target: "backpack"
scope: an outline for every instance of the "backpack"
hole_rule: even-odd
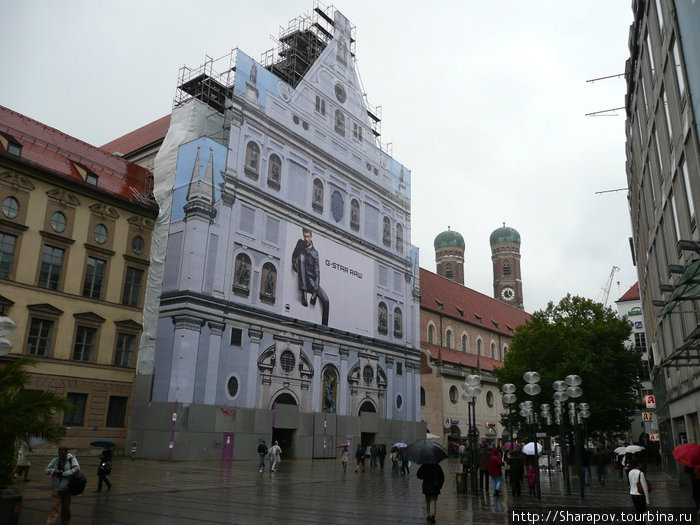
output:
[[[69,478],[68,485],[68,490],[71,495],[76,496],[82,494],[84,490],[87,483],[87,478],[81,471],[77,471]]]

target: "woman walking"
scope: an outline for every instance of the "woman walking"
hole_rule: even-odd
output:
[[[422,464],[417,472],[417,478],[423,480],[422,487],[422,491],[425,496],[427,517],[428,522],[435,523],[436,506],[437,500],[444,482],[444,474],[441,468],[438,464]]]
[[[106,484],[108,493],[111,490],[112,484],[107,477],[111,472],[112,464],[112,452],[109,446],[105,445],[100,455],[100,463],[97,470],[98,480],[98,486],[96,492],[102,492],[102,483]]]

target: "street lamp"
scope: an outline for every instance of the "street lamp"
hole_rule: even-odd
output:
[[[533,437],[535,457],[536,485],[536,496],[539,500],[541,497],[540,476],[539,463],[538,446],[536,422],[536,417],[532,408],[532,402],[528,402],[530,403],[529,411],[532,418],[534,432],[533,433]],[[529,371],[523,374],[523,378],[526,383],[523,390],[530,396],[534,397],[541,392],[541,386],[538,384],[540,380],[540,376],[537,372]]]
[[[516,401],[515,393],[516,389],[515,385],[511,383],[507,383],[501,386],[502,396],[502,400],[503,404],[508,410],[508,428],[510,443],[510,451],[513,451],[514,444],[512,424],[512,408]]]
[[[569,413],[570,421],[574,427],[575,457],[576,465],[579,478],[579,491],[580,497],[584,497],[584,482],[582,473],[581,456],[581,444],[579,424],[579,419],[577,415],[577,411],[578,407],[576,403],[570,401],[569,406]],[[573,374],[566,376],[565,381],[567,386],[566,393],[569,398],[577,399],[582,396],[583,392],[581,386],[582,380],[580,376]]]
[[[482,392],[481,383],[481,376],[468,373],[462,386],[464,393],[461,398],[467,401],[468,409],[468,430],[470,446],[470,451],[472,471],[472,494],[478,493],[478,468],[477,453],[476,449],[477,445],[478,430],[476,426],[475,404],[476,398]]]
[[[566,412],[566,402],[569,396],[566,391],[567,385],[565,381],[559,380],[553,382],[554,394],[554,406],[555,422],[560,426],[560,441],[559,445],[560,449],[560,457],[564,481],[567,494],[571,493],[570,481],[568,465],[567,443],[564,423],[565,421],[564,416]]]

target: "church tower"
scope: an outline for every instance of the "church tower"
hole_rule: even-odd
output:
[[[490,243],[492,254],[494,283],[494,298],[520,309],[524,309],[523,300],[520,261],[520,247],[521,241],[520,234],[514,229],[510,227],[504,225],[491,233],[490,238]]]
[[[448,230],[441,233],[435,238],[434,243],[436,262],[436,273],[441,276],[464,285],[464,265],[465,243],[462,235],[455,231],[450,230],[448,225]]]

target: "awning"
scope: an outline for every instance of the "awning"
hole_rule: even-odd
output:
[[[659,315],[660,317],[672,312],[680,302],[689,300],[700,299],[700,258],[689,264],[685,269],[682,275],[666,303],[662,311]]]

